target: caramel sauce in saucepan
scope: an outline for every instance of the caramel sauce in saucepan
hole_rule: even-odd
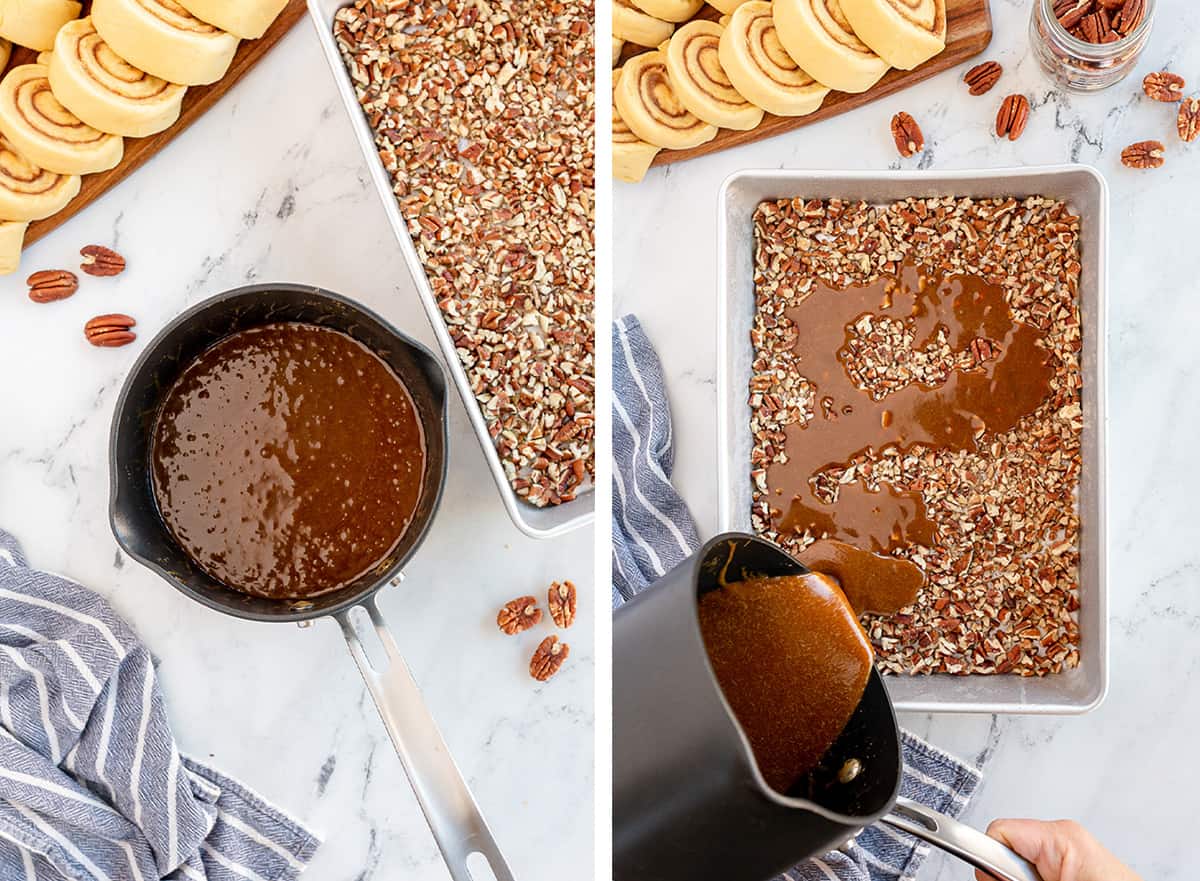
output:
[[[814,384],[817,404],[810,422],[786,428],[785,461],[768,467],[768,485],[783,504],[778,530],[840,539],[873,551],[890,551],[911,544],[936,546],[936,531],[918,491],[898,491],[888,485],[873,493],[858,480],[842,485],[832,506],[816,496],[810,481],[818,473],[847,462],[869,450],[918,445],[973,451],[982,432],[1007,432],[1047,398],[1053,371],[1039,330],[1013,319],[1002,288],[977,277],[962,275],[944,277],[907,263],[898,277],[885,277],[871,284],[835,289],[819,282],[806,300],[786,313],[795,324],[797,369]],[[904,320],[913,334],[913,349],[921,350],[943,340],[956,352],[970,351],[973,344],[987,356],[966,369],[952,369],[940,385],[928,386],[913,381],[876,401],[852,379],[845,362],[854,324],[865,316]]]
[[[179,545],[207,574],[234,590],[272,598],[311,597],[349,585],[384,562],[402,538],[418,505],[423,483],[425,440],[413,400],[402,382],[383,360],[345,333],[300,323],[275,323],[238,332],[216,343],[188,365],[165,396],[154,430],[152,460],[154,491],[163,519]]]
[[[912,562],[865,552],[834,541],[818,542],[805,562],[815,571],[802,575],[750,578],[722,585],[700,596],[698,607],[699,624],[713,672],[750,745],[755,761],[769,787],[784,795],[819,762],[845,728],[861,700],[872,670],[873,651],[857,617],[864,612],[892,613],[913,602],[925,576]]]

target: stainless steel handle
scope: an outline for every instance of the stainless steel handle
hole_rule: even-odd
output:
[[[910,800],[901,798],[897,800],[892,812],[881,821],[927,842],[1004,881],[1043,881],[1034,866],[1001,843],[977,830]]]
[[[419,690],[379,609],[372,598],[363,603],[386,653],[387,667],[379,671],[372,665],[352,624],[349,610],[338,614],[336,618],[390,736],[429,826],[454,881],[492,881],[486,870],[479,870],[479,857],[467,862],[476,853],[487,863],[496,881],[515,881],[512,874],[477,805],[422,698]]]

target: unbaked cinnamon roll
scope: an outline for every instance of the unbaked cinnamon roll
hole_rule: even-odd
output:
[[[27,222],[9,221],[0,221],[0,275],[7,275],[15,272],[19,268],[25,232],[28,226]]]
[[[37,166],[20,154],[8,139],[0,134],[0,217],[7,220],[28,222],[43,219],[59,212],[79,193],[81,182],[77,175],[63,175],[48,171]]]
[[[844,15],[858,37],[891,66],[907,70],[912,69],[943,51],[946,44],[946,15],[945,0],[840,0]]]
[[[673,88],[686,108],[702,120],[716,126],[737,130],[754,129],[762,120],[763,108],[750,102],[735,88],[724,69],[719,58],[719,44],[724,27],[711,21],[695,20],[678,29],[669,42],[666,50],[667,68]]]
[[[689,20],[703,7],[705,0],[632,0],[633,4],[648,14],[664,21],[677,23]]]
[[[0,70],[6,67],[11,56],[12,48],[12,44],[8,41],[4,39],[0,39]]]
[[[650,144],[667,149],[685,149],[697,146],[713,139],[717,133],[717,127],[703,121],[688,111],[673,88],[667,69],[665,53],[658,49],[635,56],[627,61],[615,86],[615,102],[621,117],[637,137]]]
[[[82,7],[76,0],[0,0],[0,37],[18,45],[44,52],[52,48],[57,31],[66,23],[80,15]]]
[[[725,15],[731,14],[737,8],[749,0],[706,0],[710,5]]]
[[[144,137],[167,129],[178,119],[186,87],[150,75],[134,67],[115,53],[97,33],[89,17],[68,24],[60,30],[48,68],[48,77],[55,97],[80,120],[101,131],[128,137]]]
[[[187,85],[209,84],[222,78],[231,63],[239,43],[237,37],[195,17],[174,0],[93,0],[91,15],[95,29],[116,54],[140,70],[172,83]]]
[[[656,47],[669,38],[675,27],[671,23],[654,17],[634,6],[627,0],[612,0],[612,28],[614,37],[643,47]]]
[[[612,66],[615,67],[618,63],[625,44],[624,40],[614,37],[612,39],[612,51],[611,58]]]
[[[817,111],[831,89],[815,80],[784,49],[778,37],[772,15],[772,4],[761,0],[749,0],[738,7],[726,21],[725,28],[720,37],[719,56],[722,67],[734,88],[750,102],[777,116],[801,116]]]
[[[863,92],[873,85],[889,70],[889,65],[855,34],[844,13],[839,0],[775,0],[772,12],[780,43],[790,56],[801,61],[806,71],[818,81],[831,88],[850,93]]]
[[[262,36],[286,6],[288,0],[180,0],[181,5],[197,18],[243,39],[256,39]]]
[[[643,179],[660,148],[642,141],[629,127],[621,117],[615,102],[615,90],[621,76],[621,69],[613,71],[614,98],[612,112],[612,153],[613,175],[616,179],[631,183],[637,183]]]
[[[111,169],[119,163],[123,155],[122,137],[100,131],[83,122],[60,103],[51,90],[46,65],[29,64],[12,68],[0,83],[0,131],[23,156],[39,167],[64,175],[86,174]]]

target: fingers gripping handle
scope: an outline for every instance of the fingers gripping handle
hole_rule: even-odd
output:
[[[482,855],[496,881],[515,881],[478,807],[431,716],[389,630],[373,598],[363,604],[386,653],[387,667],[379,671],[371,664],[347,611],[336,616],[352,654],[380,713],[429,826],[454,881],[493,881],[486,871],[473,874],[467,863],[474,854]],[[478,865],[479,857],[475,857],[470,864]]]
[[[977,830],[910,800],[901,798],[897,802],[892,812],[881,821],[930,843],[1002,881],[1043,881],[1033,865],[999,842]]]

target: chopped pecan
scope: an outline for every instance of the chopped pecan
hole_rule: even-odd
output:
[[[29,288],[28,295],[31,300],[37,303],[48,303],[65,299],[71,296],[78,290],[79,284],[77,276],[72,272],[65,270],[45,270],[34,273],[28,277],[27,282]]]
[[[996,61],[987,61],[973,67],[964,75],[964,82],[969,86],[969,93],[973,96],[980,96],[991,90],[1001,77],[1004,68]]]
[[[1121,156],[1122,163],[1129,168],[1141,169],[1160,168],[1164,163],[1165,148],[1162,142],[1150,140],[1132,144],[1123,150]]]
[[[891,130],[897,149],[902,157],[908,158],[924,149],[924,139],[923,134],[919,126],[911,115],[905,112],[895,114],[891,122]]]
[[[1180,138],[1185,142],[1194,142],[1200,134],[1200,98],[1191,97],[1184,100],[1181,104],[1177,120],[1177,130]]]
[[[87,340],[93,345],[99,347],[116,347],[123,346],[134,341],[136,336],[131,329],[137,322],[130,316],[118,313],[112,313],[94,317],[85,324],[84,331]]]
[[[1024,95],[1013,94],[1006,97],[1002,103],[996,119],[996,133],[998,137],[1006,137],[1011,141],[1017,140],[1022,134],[1025,129],[1031,110],[1030,103]]]
[[[541,622],[542,612],[538,606],[534,596],[523,596],[507,603],[499,612],[497,616],[497,625],[505,634],[512,635],[522,632]]]
[[[561,628],[569,628],[574,622],[577,606],[577,590],[573,582],[567,580],[561,583],[555,581],[550,587],[548,593],[548,603],[551,617],[557,626]]]
[[[1156,101],[1172,103],[1180,100],[1186,84],[1184,78],[1174,73],[1162,71],[1148,74],[1143,81],[1143,90],[1148,97]]]
[[[569,655],[569,645],[559,641],[557,636],[552,635],[547,637],[539,644],[532,657],[530,664],[530,675],[537,681],[544,682],[557,673]]]
[[[82,257],[81,270],[90,275],[105,277],[119,275],[126,267],[126,261],[120,254],[106,247],[98,245],[87,245],[79,251]]]

